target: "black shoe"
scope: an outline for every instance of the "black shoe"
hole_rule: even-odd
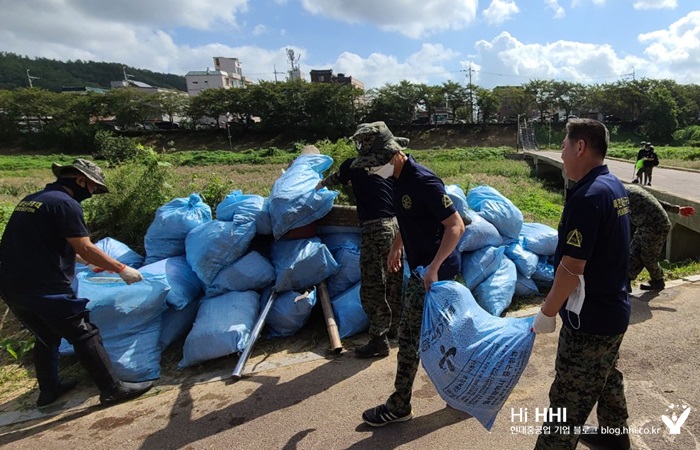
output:
[[[390,345],[387,336],[373,336],[366,345],[355,348],[355,355],[360,358],[381,357],[385,357],[389,355]]]
[[[632,184],[639,184],[639,180],[638,179],[634,179],[632,182]]]
[[[599,434],[597,427],[590,425],[585,425],[579,439],[583,443],[597,450],[629,450],[631,446],[629,435],[625,434],[616,435],[612,434]]]
[[[656,290],[663,290],[665,287],[665,283],[663,279],[661,280],[652,280],[647,284],[642,284],[640,285],[640,289],[645,290],[655,291]]]
[[[385,404],[383,404],[365,411],[362,415],[364,422],[371,426],[378,427],[392,423],[408,421],[413,418],[413,412],[411,409],[408,413],[397,414],[390,412]]]
[[[102,392],[100,396],[100,403],[104,406],[109,406],[129,400],[140,396],[150,390],[153,384],[151,381],[147,382],[135,383],[120,381],[119,384],[109,391],[107,392]]]
[[[78,382],[76,380],[68,379],[70,380],[65,380],[59,384],[58,388],[54,391],[40,391],[39,397],[37,401],[37,406],[41,407],[49,405],[53,403],[66,393],[73,389],[77,386]]]

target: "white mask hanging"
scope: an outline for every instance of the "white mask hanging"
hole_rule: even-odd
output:
[[[559,265],[571,275],[578,277],[579,283],[569,296],[565,308],[567,311],[567,316],[572,327],[577,330],[580,328],[580,315],[585,299],[585,282],[583,274],[574,274],[565,266],[560,261]],[[577,316],[578,320],[577,319],[578,324],[576,327],[571,320],[571,313],[573,313]]]
[[[392,163],[390,162],[380,167],[372,172],[373,174],[381,177],[384,179],[386,179],[393,175],[394,171],[394,167]]]

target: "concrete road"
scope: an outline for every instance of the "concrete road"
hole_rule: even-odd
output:
[[[87,387],[51,412],[41,416],[32,408],[21,411],[8,411],[7,405],[0,405],[0,423],[16,422],[0,427],[0,447],[16,449],[341,449],[486,449],[509,450],[532,448],[536,439],[534,409],[548,407],[547,393],[552,380],[558,334],[538,336],[528,367],[500,413],[491,432],[487,432],[474,418],[445,406],[424,371],[420,368],[414,388],[415,418],[411,421],[375,429],[363,424],[359,416],[363,410],[383,402],[391,392],[395,368],[396,349],[385,359],[369,361],[355,359],[350,352],[326,359],[316,354],[305,354],[305,362],[287,365],[295,357],[270,355],[258,360],[258,368],[273,367],[250,375],[238,381],[222,380],[212,373],[181,381],[161,381],[154,393],[135,401],[105,409],[96,408],[95,389]],[[621,348],[620,367],[625,375],[633,448],[649,450],[700,449],[700,276],[683,283],[673,282],[661,293],[638,293],[634,299],[631,325]],[[677,435],[670,435],[660,416],[672,414],[671,404],[679,415],[685,404],[692,409]],[[521,408],[530,411],[528,422],[512,421],[512,411],[519,412]]]
[[[660,167],[653,168],[652,183],[652,187],[656,190],[664,191],[680,197],[695,201],[700,203],[700,172],[696,171],[682,170]],[[621,181],[629,183],[634,179],[634,165],[630,162],[619,160],[615,160],[607,158],[605,162],[608,166],[611,172],[618,177]],[[538,151],[529,153],[545,156],[561,163],[561,151]]]

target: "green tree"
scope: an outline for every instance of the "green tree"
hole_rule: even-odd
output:
[[[645,129],[649,137],[665,141],[672,139],[673,132],[678,128],[678,115],[679,111],[675,100],[668,89],[663,86],[659,86],[652,89],[649,93],[649,97],[647,102],[647,106],[641,119],[645,121]]]

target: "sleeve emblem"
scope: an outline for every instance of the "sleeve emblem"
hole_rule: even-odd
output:
[[[575,230],[570,231],[567,236],[566,244],[576,247],[581,248],[582,244],[582,234],[577,229],[573,229]]]

